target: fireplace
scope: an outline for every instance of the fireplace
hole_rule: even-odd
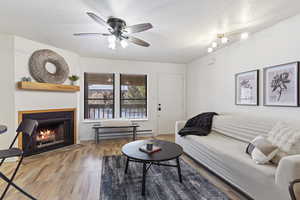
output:
[[[66,109],[62,110],[57,110],[35,111],[23,111],[19,112],[19,120],[28,119],[33,119],[38,121],[38,127],[33,137],[33,140],[29,148],[29,152],[26,153],[27,156],[44,152],[74,144],[75,142],[75,109]],[[26,149],[25,148],[28,144],[30,140],[25,134],[19,138],[19,147],[21,146],[22,149]]]

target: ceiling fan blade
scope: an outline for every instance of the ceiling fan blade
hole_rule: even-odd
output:
[[[124,31],[130,34],[131,33],[136,33],[145,31],[150,29],[153,28],[152,24],[150,23],[142,23],[144,24],[139,24],[126,27]]]
[[[131,42],[137,45],[145,47],[149,47],[151,45],[145,41],[135,37],[129,36],[128,35],[126,39]]]
[[[104,33],[76,33],[72,35],[76,36],[109,36],[112,34]]]
[[[112,29],[112,27],[108,24],[107,24],[106,20],[103,19],[97,15],[91,12],[87,12],[86,14],[90,16],[93,20],[102,25],[108,28],[108,29]]]

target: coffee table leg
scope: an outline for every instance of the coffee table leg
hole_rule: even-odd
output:
[[[179,156],[176,160],[177,164],[178,174],[180,183],[182,183],[181,169],[180,165]]]
[[[146,175],[147,170],[146,169],[147,166],[145,162],[143,164],[143,172],[142,187],[142,196],[146,195],[145,194],[145,189]]]
[[[125,174],[127,174],[129,162],[129,158],[127,157],[125,170]]]
[[[95,139],[94,137],[95,141],[95,144],[97,144],[97,136],[98,132],[96,128],[94,129],[95,131]]]
[[[136,139],[136,127],[133,127],[133,141],[137,140]]]

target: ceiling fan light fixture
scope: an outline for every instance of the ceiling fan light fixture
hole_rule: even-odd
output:
[[[123,40],[120,41],[121,46],[124,48],[126,48],[128,46],[128,42],[127,41],[123,39]]]
[[[108,39],[109,47],[108,45],[109,48],[114,50],[115,48],[116,50],[116,40],[117,40],[115,36],[113,35],[112,35],[108,37]]]
[[[116,50],[116,43],[110,43],[108,46],[109,48],[114,50],[115,48]]]
[[[109,44],[115,43],[117,39],[116,38],[114,35],[112,35],[108,37],[108,40]]]
[[[247,32],[245,32],[241,34],[241,39],[244,40],[248,39],[249,35],[249,33]]]
[[[117,49],[116,48],[116,45],[109,45],[109,48],[113,50]]]

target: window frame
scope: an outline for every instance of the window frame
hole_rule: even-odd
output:
[[[109,100],[113,102],[112,107],[112,118],[110,119],[114,119],[115,117],[115,101],[116,97],[115,92],[115,84],[116,80],[115,77],[115,73],[98,73],[88,72],[84,72],[84,107],[84,120],[104,120],[109,119],[111,118],[96,119],[92,119],[88,117],[88,112],[89,114],[87,107],[88,109],[88,101],[91,100]],[[88,98],[88,91],[89,93],[87,78],[87,74],[107,74],[112,75],[113,83],[113,98],[111,99],[96,98],[92,99]]]
[[[122,118],[122,100],[144,100],[146,103],[145,107],[146,109],[146,118],[127,118],[134,121],[135,120],[148,120],[148,74],[130,73],[120,73],[119,76],[119,117]],[[145,93],[146,91],[145,97],[144,99],[138,98],[140,99],[122,99],[122,88],[122,75],[140,75],[145,77]]]

